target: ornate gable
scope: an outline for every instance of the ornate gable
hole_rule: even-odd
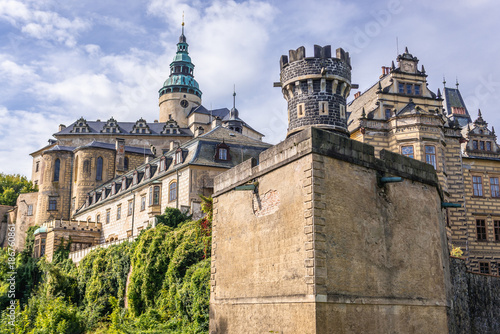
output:
[[[89,133],[91,132],[86,120],[82,117],[73,125],[73,129],[69,132],[74,133]]]
[[[180,128],[177,122],[173,119],[169,119],[165,124],[162,131],[161,130],[161,134],[171,134],[176,135],[181,133],[180,130]]]
[[[121,133],[121,132],[118,125],[116,120],[112,117],[106,122],[106,123],[101,131],[103,133]]]
[[[151,131],[146,121],[142,118],[140,118],[133,127],[131,133],[138,134],[151,134]]]
[[[466,137],[468,141],[465,147],[465,151],[467,155],[471,156],[500,157],[500,149],[496,141],[496,136],[494,128],[490,129],[488,128],[488,124],[482,117],[481,111],[479,109],[478,114],[478,118],[474,121],[472,129],[468,124]]]

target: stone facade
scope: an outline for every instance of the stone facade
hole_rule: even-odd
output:
[[[385,151],[381,151],[381,159],[375,158],[373,147],[310,127],[259,155],[259,164],[251,160],[217,177],[215,181],[211,292],[211,333],[273,332],[294,333],[375,333],[398,332],[447,333],[448,255],[444,217],[441,208],[442,194],[436,173],[432,167],[424,163]],[[400,176],[405,180],[400,183],[380,183],[383,176]],[[258,185],[255,191],[238,191],[236,187],[251,182]]]
[[[288,136],[309,126],[314,126],[333,130],[343,134],[347,134],[346,99],[350,92],[351,69],[349,54],[344,52],[342,48],[337,49],[337,58],[331,58],[331,46],[320,47],[315,45],[315,57],[305,57],[305,48],[301,47],[296,50],[290,50],[289,57],[282,56],[280,62],[281,71],[279,84],[282,88],[283,95],[288,103]]]
[[[446,208],[449,247],[460,247],[465,253],[469,269],[480,273],[480,262],[483,262],[483,271],[498,274],[500,255],[500,223],[498,207],[500,197],[491,194],[491,181],[496,182],[500,173],[500,152],[494,131],[490,129],[480,115],[474,123],[470,123],[471,118],[458,88],[452,89],[445,86],[443,96],[438,88],[437,94],[428,89],[427,76],[424,67],[418,67],[418,59],[406,51],[398,57],[398,66],[384,67],[380,80],[363,93],[357,93],[354,100],[348,105],[349,121],[348,121],[351,138],[374,146],[376,154],[384,149],[399,153],[431,164],[435,167],[443,193],[445,201],[461,206]],[[481,180],[484,195],[476,196],[473,190],[474,177]],[[477,237],[478,219],[488,234]],[[495,223],[498,228],[495,233]]]
[[[99,216],[104,225],[99,241],[103,242],[125,238],[154,223],[154,215],[162,213],[166,206],[175,207],[190,212],[196,216],[200,214],[199,193],[209,196],[213,193],[213,177],[245,158],[255,156],[270,145],[261,142],[263,135],[226,108],[209,110],[201,105],[201,93],[193,73],[194,66],[189,58],[186,37],[182,34],[177,45],[177,52],[171,65],[170,74],[159,92],[159,121],[148,122],[142,118],[134,122],[119,122],[112,117],[105,121],[88,121],[82,117],[67,127],[61,124],[48,145],[31,154],[33,158],[32,180],[40,188],[35,201],[30,197],[35,206],[33,217],[28,218],[22,209],[16,211],[20,234],[18,238],[24,240],[27,228],[34,225],[41,226],[55,220],[97,222]],[[159,171],[162,158],[169,167],[168,173],[161,173],[161,204],[147,209],[136,209],[152,184],[143,181],[139,182],[142,188],[127,192],[136,173],[141,179],[147,165]],[[211,158],[181,171],[175,157],[179,149],[182,155],[191,154],[190,159],[201,152],[190,151],[190,147],[205,148],[202,144],[193,146],[193,139],[202,138],[208,142],[211,151],[200,155]],[[229,149],[242,151],[228,162],[218,160],[216,144],[231,143]],[[176,178],[177,192],[175,201],[168,201],[172,178]],[[108,197],[112,184],[119,184],[119,195]],[[127,208],[131,199],[134,204],[133,214],[129,217]],[[124,211],[117,220],[118,206]],[[238,123],[238,128],[232,128],[233,123]],[[103,222],[108,215],[108,224]]]

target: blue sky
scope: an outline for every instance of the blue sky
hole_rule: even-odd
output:
[[[410,52],[419,58],[428,75],[429,88],[435,92],[442,87],[443,74],[449,87],[454,87],[456,79],[474,120],[479,107],[490,125],[500,127],[500,114],[497,110],[500,98],[500,65],[497,59],[500,52],[498,17],[500,2],[492,0],[453,0],[438,1],[419,0],[361,1],[311,0],[268,1],[96,0],[0,0],[0,172],[31,175],[30,153],[44,146],[57,130],[59,124],[70,124],[82,115],[88,120],[115,118],[120,121],[134,121],[142,117],[149,121],[158,120],[158,90],[166,78],[179,36],[183,11],[185,12],[186,34],[195,68],[195,76],[203,93],[203,104],[209,108],[230,107],[232,103],[232,88],[236,85],[238,109],[242,118],[266,135],[265,140],[274,144],[284,139],[286,131],[286,105],[279,88],[273,88],[273,82],[279,81],[279,57],[304,44],[310,56],[314,44],[341,47],[350,52],[353,66],[352,81],[359,84],[361,92],[371,86],[381,74],[381,66],[388,66],[397,56],[397,38],[400,54],[407,45]]]

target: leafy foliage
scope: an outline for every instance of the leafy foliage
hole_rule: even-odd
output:
[[[163,215],[160,215],[156,216],[158,226],[159,225],[165,225],[170,227],[175,228],[183,222],[191,219],[191,217],[181,212],[179,209],[167,207],[165,210]]]
[[[12,175],[0,173],[0,205],[6,205],[15,206],[17,198],[20,193],[24,193],[38,191],[37,185],[35,185],[25,177],[18,174]]]
[[[162,223],[154,228],[145,231],[132,243],[127,242],[91,251],[76,267],[68,258],[70,242],[61,244],[56,252],[52,263],[32,258],[33,231],[28,234],[26,251],[17,255],[20,267],[32,266],[30,273],[43,273],[43,281],[38,277],[30,288],[25,300],[19,300],[16,309],[15,333],[206,333],[208,329],[210,258],[205,256],[211,251],[206,241],[211,239],[211,199],[206,199],[205,207],[208,216],[198,221],[187,221],[188,217],[179,211],[169,210],[159,219]],[[0,334],[9,332],[7,309],[0,315]],[[0,277],[5,270],[0,265]],[[0,252],[0,261],[6,255]]]

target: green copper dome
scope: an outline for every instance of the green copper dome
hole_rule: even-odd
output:
[[[164,82],[163,86],[159,91],[159,96],[170,93],[177,92],[184,92],[197,95],[197,96],[201,97],[201,92],[199,88],[199,85],[195,79],[193,74],[194,70],[194,66],[188,53],[188,45],[186,41],[186,37],[184,35],[184,26],[183,26],[181,35],[179,38],[179,42],[177,45],[177,51],[171,64],[170,65],[170,74],[168,79]]]

